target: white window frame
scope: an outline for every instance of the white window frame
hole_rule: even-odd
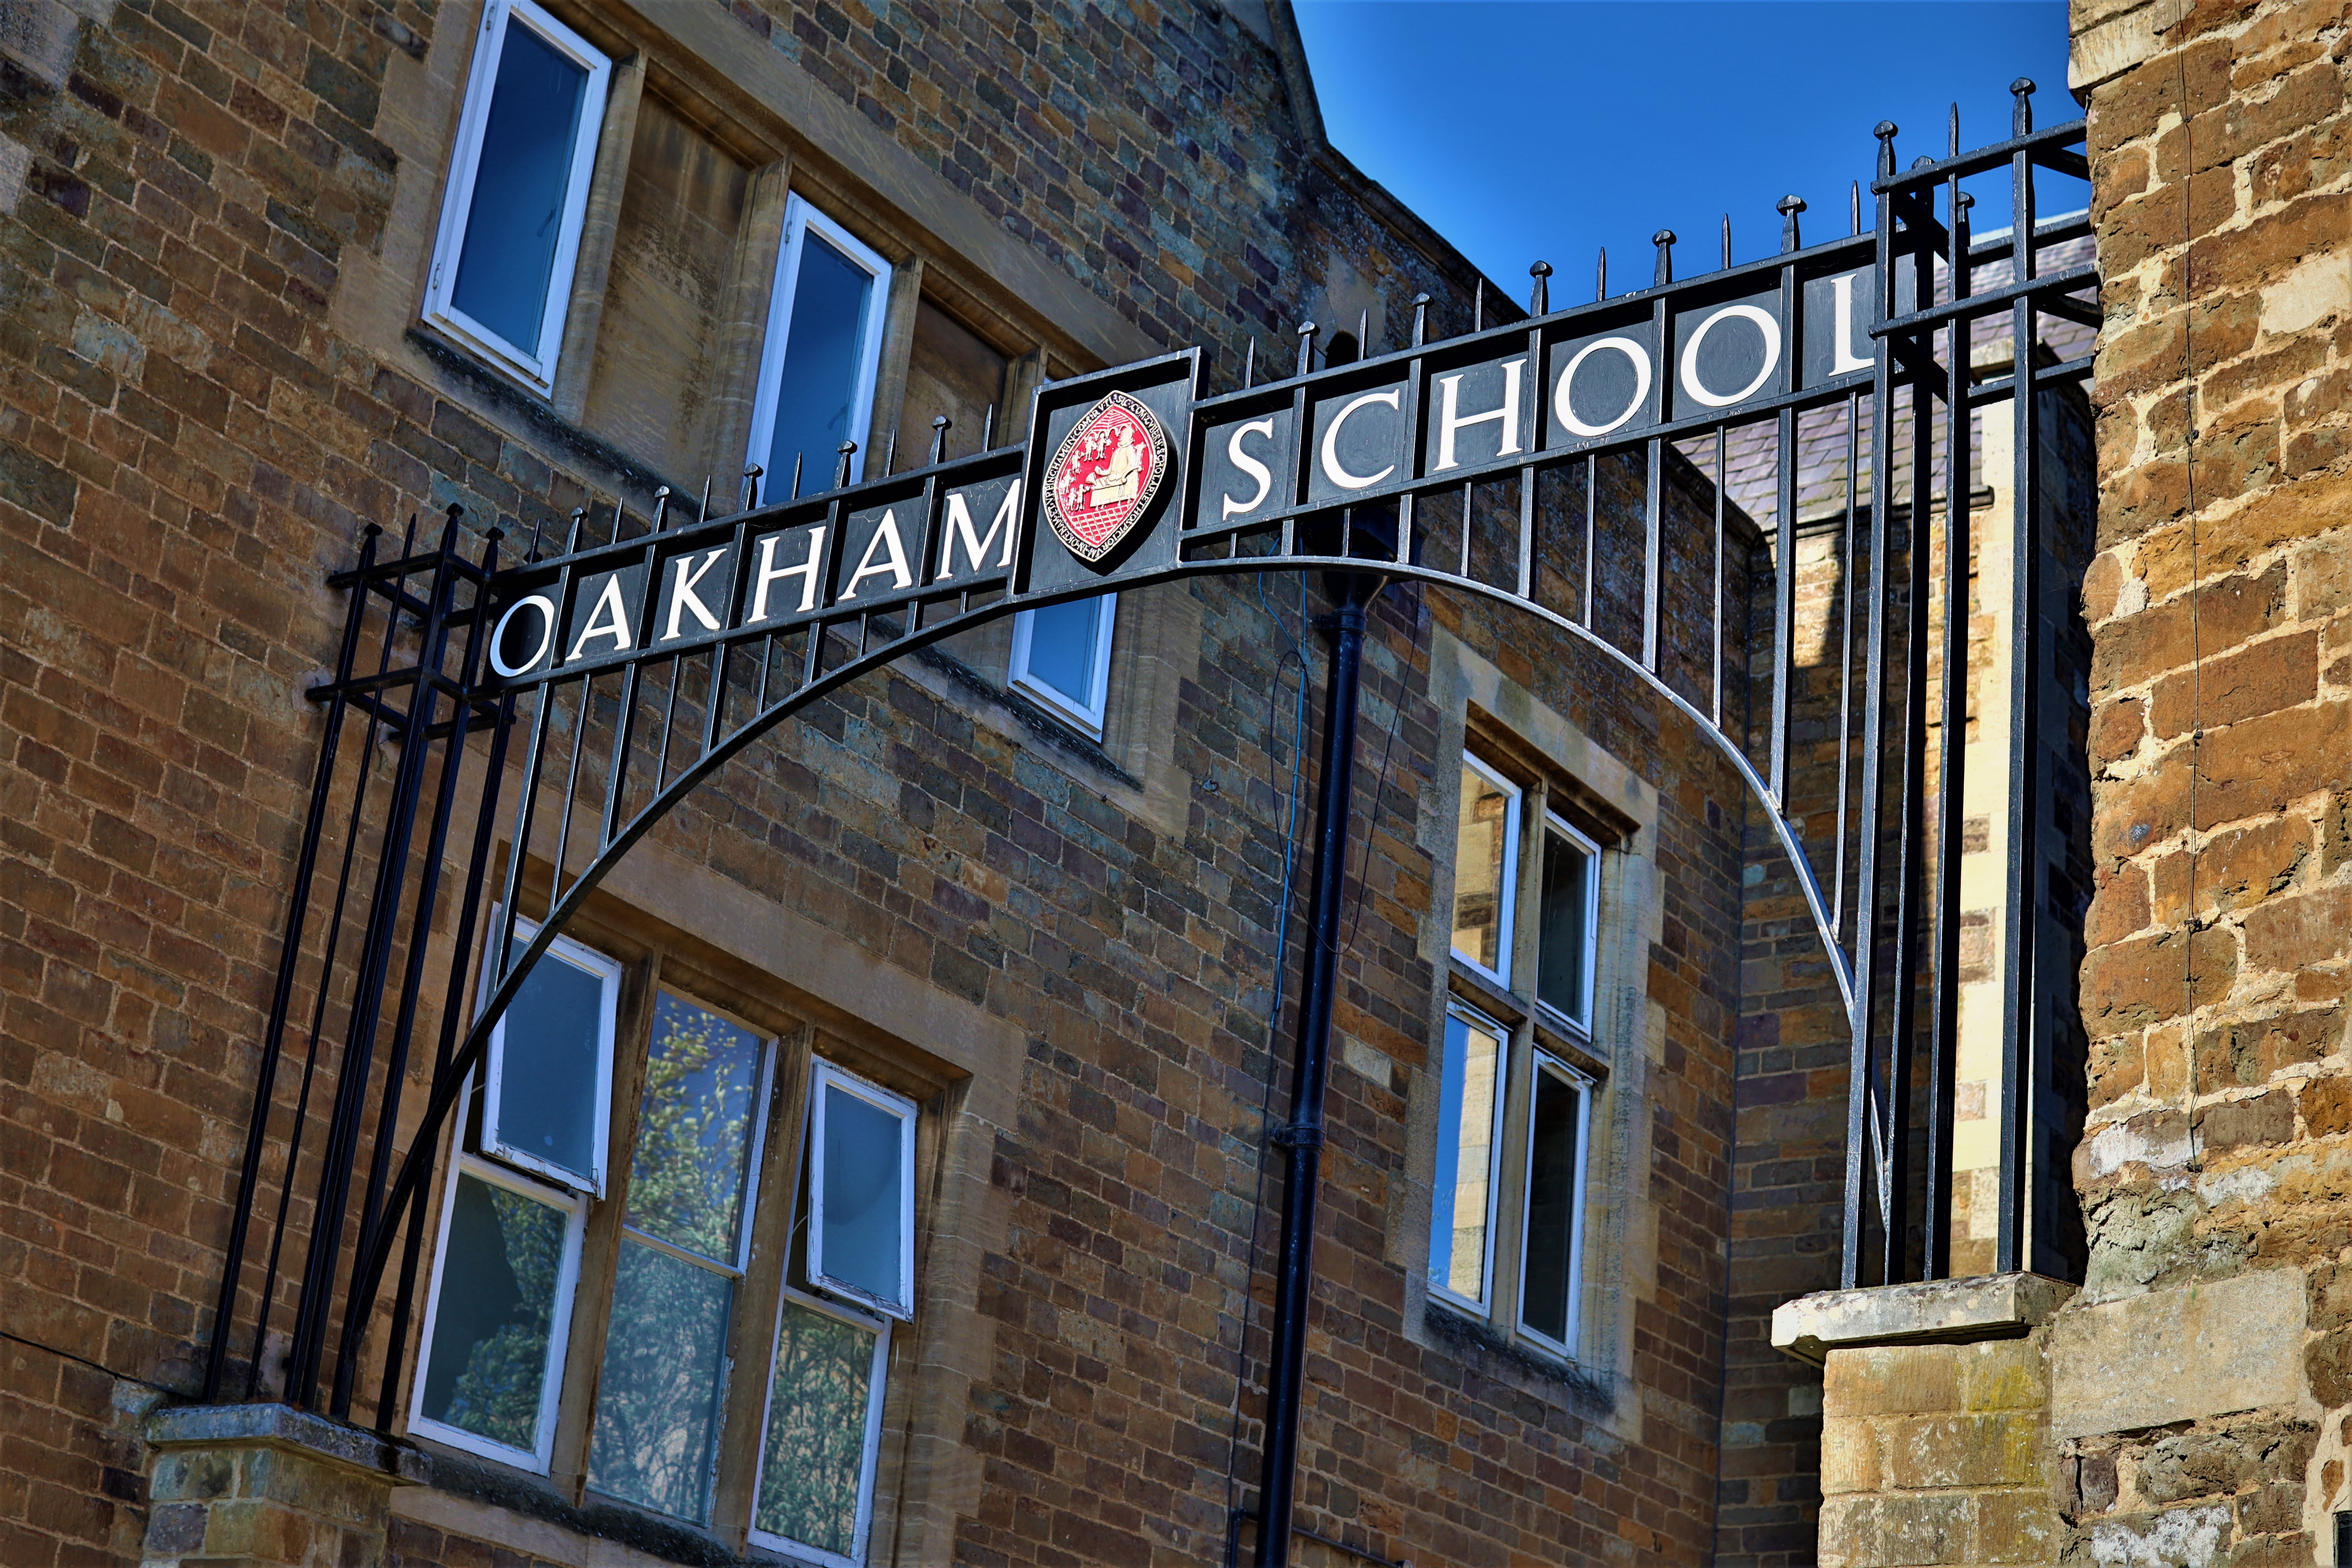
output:
[[[1528,1087],[1528,1148],[1521,1161],[1526,1173],[1520,1201],[1518,1301],[1513,1311],[1516,1328],[1530,1341],[1572,1361],[1580,1337],[1580,1307],[1591,1114],[1595,1080],[1565,1060],[1538,1046],[1532,1052],[1532,1071]],[[1577,1149],[1572,1185],[1569,1247],[1568,1295],[1564,1339],[1559,1340],[1527,1324],[1525,1318],[1527,1282],[1526,1257],[1530,1231],[1528,1217],[1532,1208],[1534,1175],[1532,1153],[1533,1112],[1537,1080],[1547,1073],[1574,1088],[1577,1097]]]
[[[914,1100],[857,1077],[822,1058],[814,1058],[809,1108],[806,1272],[809,1282],[822,1291],[899,1321],[911,1321],[914,1293],[915,1149],[919,1110]],[[901,1119],[905,1128],[900,1152],[901,1228],[899,1279],[908,1300],[895,1302],[876,1297],[854,1284],[826,1276],[823,1266],[824,1179],[824,1110],[827,1088],[837,1088]]]
[[[575,1190],[549,1188],[493,1162],[460,1152],[453,1161],[444,1184],[425,1311],[419,1340],[408,1416],[409,1432],[478,1456],[546,1475],[551,1466],[552,1443],[559,1415],[571,1317],[577,1287],[588,1198]],[[422,1409],[430,1371],[457,1183],[463,1174],[566,1212],[564,1245],[551,1315],[547,1363],[543,1376],[534,1447],[529,1453],[425,1415]]]
[[[1495,1290],[1495,1263],[1500,1207],[1500,1180],[1514,1033],[1485,1014],[1459,1001],[1448,1001],[1446,1017],[1461,1019],[1470,1029],[1488,1035],[1496,1044],[1496,1079],[1488,1139],[1486,1222],[1483,1232],[1482,1295],[1468,1298],[1452,1289],[1435,1270],[1433,1257],[1426,1259],[1430,1292],[1440,1300],[1483,1319],[1490,1315]],[[1432,1230],[1442,1222],[1451,1227],[1452,1194],[1433,1193]],[[1440,1125],[1438,1137],[1459,1137],[1459,1124],[1452,1129]],[[1457,1145],[1455,1163],[1457,1183],[1459,1179],[1461,1154]],[[1442,1200],[1447,1205],[1442,1217],[1437,1205]]]
[[[569,1190],[586,1192],[600,1199],[605,1194],[610,1162],[610,1121],[619,994],[624,967],[620,963],[559,933],[539,961],[568,962],[599,977],[604,994],[599,1012],[599,1042],[590,1186],[581,1187],[579,1173],[505,1142],[499,1138],[505,1016],[494,1026],[485,1052],[481,1145],[483,1153],[537,1174]],[[478,1011],[486,1009],[492,991],[490,960],[502,928],[499,910],[493,909],[489,946],[482,967]],[[539,924],[518,916],[513,922],[517,942],[526,942],[537,933]]]
[[[1455,947],[1451,949],[1453,959],[1508,991],[1516,930],[1516,908],[1519,894],[1521,819],[1524,807],[1524,788],[1465,749],[1462,753],[1464,765],[1500,789],[1507,798],[1504,835],[1504,856],[1497,880],[1497,954],[1501,961],[1500,968],[1490,968]],[[1457,850],[1454,871],[1457,883],[1460,874],[1458,846],[1460,802],[1456,799]]]
[[[1105,608],[1099,622],[1089,683],[1097,698],[1091,706],[1080,704],[1032,672],[1029,666],[1034,609],[1017,612],[1013,623],[1009,684],[1060,718],[1098,741],[1104,737],[1109,692],[1109,672],[1118,599],[1118,594],[1100,595]]]
[[[745,464],[765,466],[770,456],[793,301],[807,235],[811,228],[874,278],[874,294],[860,350],[860,371],[851,399],[849,438],[858,446],[851,459],[850,479],[854,484],[863,476],[893,271],[890,263],[800,195],[788,196],[784,234],[772,282]],[[791,488],[790,475],[766,474],[761,484],[761,496],[784,499]],[[812,493],[833,488],[834,469],[803,477],[803,488]]]
[[[458,336],[544,395],[551,395],[558,354],[565,328],[590,181],[602,127],[612,68],[611,59],[532,0],[487,0],[446,187],[424,310],[425,319]],[[509,31],[519,23],[589,72],[560,223],[560,232],[538,343],[515,344],[455,306],[454,292],[497,71]]]
[[[1600,891],[1601,856],[1600,845],[1553,811],[1545,811],[1546,840],[1543,852],[1547,859],[1550,852],[1549,836],[1555,834],[1569,840],[1587,856],[1582,994],[1578,999],[1581,1016],[1563,1013],[1540,996],[1543,981],[1538,951],[1537,974],[1530,993],[1543,1018],[1588,1042],[1592,1038],[1600,941]],[[1541,922],[1542,869],[1539,866],[1537,889],[1538,930]]]
[[[786,1283],[778,1309],[767,1366],[767,1381],[758,1428],[758,1458],[751,1481],[752,1518],[756,1522],[760,1484],[764,1473],[767,1426],[772,1412],[775,1381],[775,1359],[780,1348],[783,1309],[790,1303],[876,1331],[876,1338],[863,1443],[858,1502],[851,1552],[845,1555],[829,1552],[751,1525],[747,1535],[753,1545],[824,1564],[826,1568],[859,1568],[865,1562],[872,1519],[877,1456],[882,1428],[892,1323],[890,1318],[793,1288]]]

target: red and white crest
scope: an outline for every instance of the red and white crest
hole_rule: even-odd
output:
[[[1090,564],[1101,560],[1118,546],[1151,504],[1169,469],[1170,443],[1163,426],[1149,407],[1132,396],[1116,390],[1100,399],[1074,426],[1045,468],[1044,509],[1057,535],[1073,554]]]

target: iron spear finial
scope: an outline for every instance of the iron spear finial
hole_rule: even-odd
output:
[[[1801,243],[1799,216],[1807,209],[1807,202],[1793,193],[1782,197],[1776,205],[1776,208],[1784,217],[1782,244],[1784,252],[1792,252],[1801,248]]]
[[[1315,341],[1319,329],[1318,323],[1310,321],[1303,323],[1296,330],[1298,342],[1296,374],[1303,376],[1311,372]]]
[[[1596,268],[1596,291],[1594,297],[1596,303],[1607,298],[1607,259],[1605,246],[1599,248]]]
[[[952,424],[951,418],[944,415],[935,416],[929,426],[934,433],[930,451],[929,463],[935,466],[944,459],[944,445],[948,432]]]
[[[1678,239],[1674,230],[1662,228],[1654,235],[1653,243],[1657,248],[1654,281],[1656,285],[1664,286],[1674,281],[1672,248]]]
[[[1874,134],[1880,142],[1877,163],[1877,174],[1882,177],[1892,176],[1895,168],[1894,141],[1899,127],[1893,121],[1881,121],[1874,129]]]
[[[1426,342],[1427,319],[1433,297],[1425,291],[1416,293],[1412,301],[1414,311],[1412,330],[1412,344],[1417,348]]]
[[[837,489],[846,488],[849,484],[852,460],[857,449],[857,444],[854,441],[845,440],[837,447],[838,459],[835,480],[834,488]]]
[[[1549,279],[1554,270],[1548,262],[1539,259],[1530,266],[1529,270],[1533,282],[1530,301],[1530,315],[1539,316],[1549,314]]]
[[[743,471],[744,491],[742,504],[745,510],[756,509],[758,503],[759,481],[764,472],[763,467],[756,462],[746,466]]]
[[[2031,78],[2020,77],[2011,83],[2010,89],[2014,98],[2012,135],[2022,136],[2032,131],[2032,115],[2031,96],[2036,89],[2036,84]]]

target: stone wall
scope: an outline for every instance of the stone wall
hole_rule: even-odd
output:
[[[2090,1045],[2090,1122],[2074,1163],[2090,1239],[2080,1342],[2061,1338],[2051,1352],[2069,1471],[2070,1553],[2103,1562],[2329,1561],[2328,1512],[2345,1503],[2338,1427],[2352,1399],[2345,1353],[2352,1319],[2335,1282],[2346,1255],[2351,1090],[2344,998],[2352,986],[2351,818],[2352,458],[2352,169],[2343,103],[2352,28],[2341,0],[2195,5],[2074,0],[2074,87],[2087,97],[2105,317],[2097,367],[2100,552],[2084,589],[2095,645],[2091,730],[2096,881],[2081,992]],[[2225,1288],[2260,1292],[2211,1352],[2134,1321],[2179,1326]],[[2089,1368],[2126,1364],[2148,1362],[2164,1397],[2105,1397]]]

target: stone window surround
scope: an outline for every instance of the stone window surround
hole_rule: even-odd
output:
[[[656,986],[666,986],[773,1036],[777,1041],[751,1225],[751,1265],[731,1328],[712,1524],[702,1529],[590,1492],[584,1481],[595,1387],[619,1249],[622,1195],[615,1190],[592,1206],[582,1250],[550,1473],[544,1477],[449,1448],[405,1430],[412,1389],[398,1390],[395,1434],[432,1458],[418,1474],[430,1483],[396,1491],[393,1508],[517,1550],[559,1530],[621,1535],[653,1558],[698,1562],[715,1545],[733,1554],[745,1551],[774,1325],[804,1126],[811,1059],[818,1056],[918,1101],[915,1319],[892,1334],[872,1504],[872,1552],[951,1527],[958,1465],[942,1458],[909,1464],[909,1456],[961,1440],[923,1412],[962,1408],[961,1386],[987,1375],[989,1321],[975,1310],[979,1257],[1004,1242],[1005,1205],[987,1186],[996,1129],[1012,1125],[1024,1047],[1017,1029],[896,970],[705,868],[646,844],[624,861],[568,931],[625,965],[609,1156],[618,1171],[634,1133]],[[547,863],[537,854],[526,861],[526,909],[543,901]],[[422,1302],[412,1316],[404,1363],[412,1385],[419,1371]],[[434,1237],[447,1183],[436,1181],[425,1224]]]
[[[1433,861],[1431,911],[1423,926],[1423,954],[1444,981],[1432,991],[1428,1039],[1441,1039],[1447,1007],[1457,998],[1510,1029],[1500,1209],[1489,1317],[1475,1318],[1442,1298],[1427,1279],[1439,1100],[1435,1050],[1408,1089],[1406,1163],[1389,1210],[1387,1258],[1404,1270],[1423,1310],[1406,1314],[1405,1333],[1417,1343],[1453,1356],[1465,1340],[1497,1352],[1539,1398],[1574,1405],[1628,1440],[1638,1440],[1643,1415],[1632,1382],[1634,1300],[1656,1289],[1654,1227],[1645,1220],[1649,1138],[1645,1088],[1664,1052],[1664,1010],[1646,994],[1647,950],[1664,931],[1656,854],[1657,791],[1581,731],[1442,626],[1433,629],[1429,694],[1440,715],[1437,756],[1472,751],[1531,787],[1523,820],[1538,821],[1545,804],[1601,846],[1599,937],[1591,1043],[1539,1019],[1530,1000],[1498,986],[1451,955],[1451,859],[1460,769],[1442,767],[1438,785],[1423,797],[1419,833]],[[1517,1329],[1518,1222],[1511,1194],[1524,1192],[1529,1075],[1539,1046],[1591,1078],[1578,1342],[1572,1362]],[[1523,950],[1536,939],[1528,904],[1538,889],[1522,869],[1517,942]],[[1370,1065],[1360,1046],[1343,1057],[1360,1071]]]
[[[1157,353],[1161,348],[872,124],[747,32],[720,7],[610,0],[541,0],[614,61],[552,395],[542,397],[419,314],[484,0],[464,0],[442,17],[422,61],[395,51],[389,64],[380,133],[399,155],[393,209],[380,255],[352,248],[331,307],[337,329],[429,385],[438,385],[509,435],[647,513],[656,485],[698,495],[700,477],[663,474],[582,426],[639,102],[650,89],[754,171],[739,246],[724,376],[742,392],[733,423],[713,440],[711,471],[719,480],[740,468],[788,196],[802,195],[892,265],[868,447],[886,451],[901,413],[918,305],[928,298],[1009,358],[999,443],[1024,436],[1030,396],[1042,381]],[[1045,755],[1080,786],[1167,833],[1183,832],[1194,781],[1176,764],[1168,722],[1182,683],[1198,675],[1202,620],[1195,585],[1130,594],[1119,608],[1102,737],[1091,736],[1003,683],[1010,655],[1010,622],[999,622],[902,661],[899,672],[981,722]],[[928,457],[929,428],[901,437],[900,468]]]

